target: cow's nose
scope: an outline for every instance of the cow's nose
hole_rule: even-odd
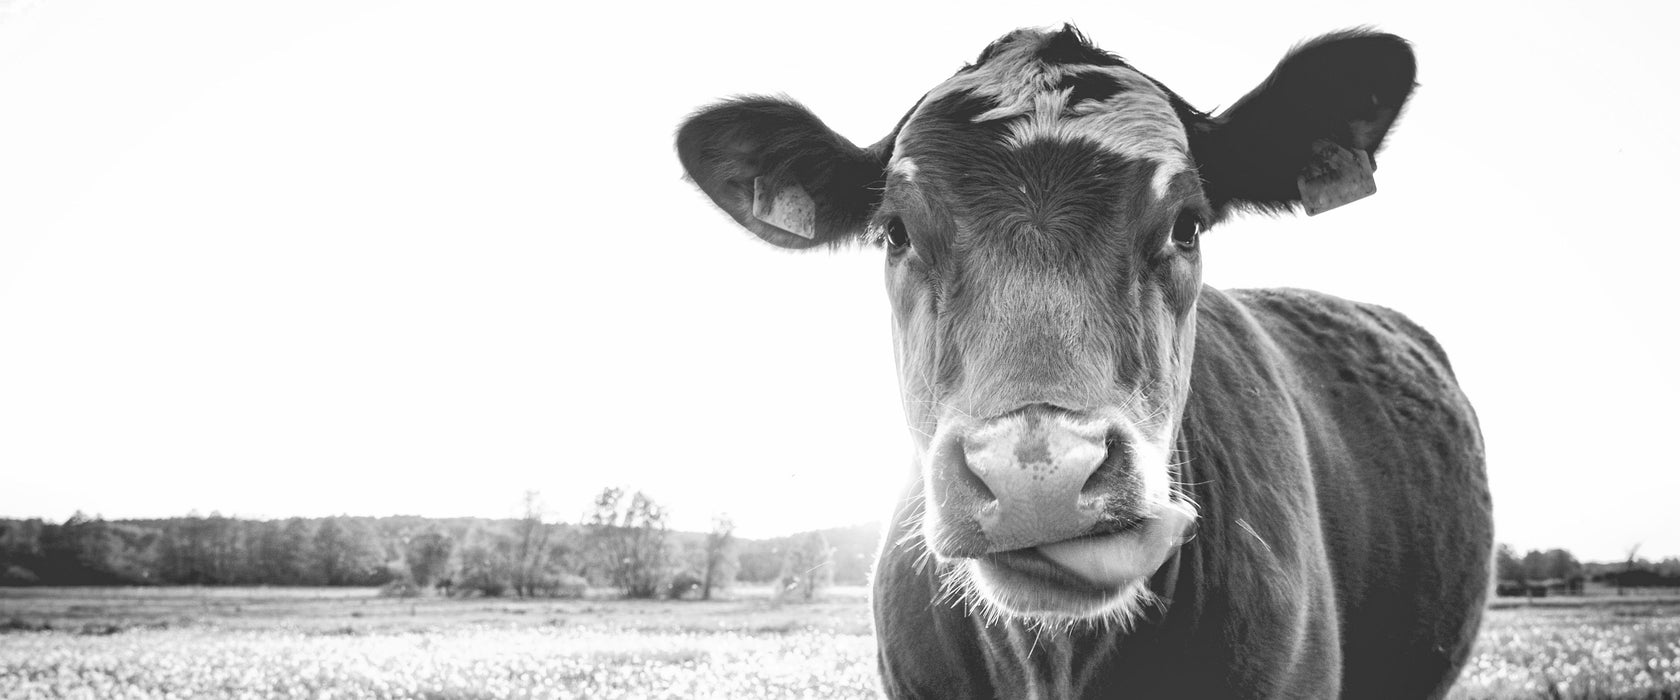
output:
[[[1031,407],[975,426],[961,438],[964,465],[991,493],[983,495],[975,517],[993,552],[1024,548],[1086,535],[1102,520],[1107,503],[1103,485],[1112,479],[1100,478],[1100,472],[1120,469],[1111,450],[1120,449],[1107,422],[1049,407]]]

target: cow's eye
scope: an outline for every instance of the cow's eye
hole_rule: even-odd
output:
[[[1188,211],[1180,213],[1176,221],[1172,233],[1173,243],[1182,250],[1189,251],[1196,249],[1203,226],[1201,218],[1194,213]]]
[[[901,251],[910,245],[910,239],[904,224],[900,218],[894,217],[885,224],[885,240],[890,249],[894,251]]]

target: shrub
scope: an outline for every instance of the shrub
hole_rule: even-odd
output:
[[[667,591],[667,597],[674,600],[689,597],[699,597],[705,581],[699,576],[690,572],[683,572],[675,575],[668,584]]]
[[[550,578],[545,578],[533,585],[533,595],[552,598],[579,599],[584,598],[588,588],[588,582],[584,577],[573,574],[560,574]]]
[[[39,579],[33,571],[23,567],[14,565],[5,567],[4,571],[0,571],[0,586],[22,586],[39,584]]]
[[[411,580],[407,579],[398,579],[390,582],[381,587],[379,591],[379,597],[413,598],[421,596],[423,589]]]
[[[474,592],[485,597],[500,597],[507,593],[510,587],[510,582],[506,579],[484,574],[475,574],[464,577],[455,588],[464,595],[470,595]]]

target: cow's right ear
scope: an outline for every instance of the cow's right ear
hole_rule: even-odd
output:
[[[1358,29],[1329,34],[1302,44],[1288,54],[1264,82],[1217,117],[1200,121],[1192,127],[1191,144],[1209,198],[1220,214],[1242,207],[1274,211],[1301,206],[1310,216],[1375,193],[1375,157],[1415,86],[1416,62],[1408,43],[1397,36]]]
[[[689,178],[722,209],[744,227],[766,241],[784,248],[800,249],[848,241],[860,235],[879,198],[890,139],[869,149],[860,148],[827,127],[805,107],[788,101],[762,97],[746,97],[727,101],[702,109],[685,121],[677,133],[677,151]]]

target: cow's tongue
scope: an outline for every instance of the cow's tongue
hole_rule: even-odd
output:
[[[1121,533],[1071,540],[1039,546],[1038,551],[1045,557],[1096,586],[1115,589],[1152,575],[1166,559],[1172,547],[1178,546],[1190,522],[1190,516],[1173,509],[1163,509],[1157,516]]]

